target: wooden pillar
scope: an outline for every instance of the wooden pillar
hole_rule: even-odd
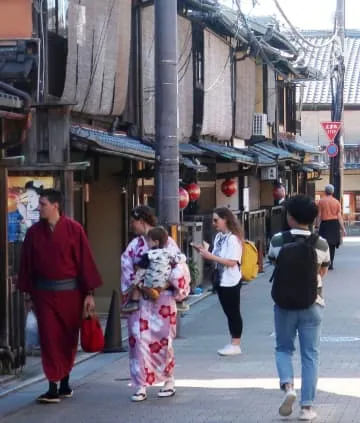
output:
[[[0,166],[0,359],[2,354],[6,352],[1,349],[6,349],[9,345],[9,294],[10,296],[8,281],[8,214],[7,198],[8,188],[8,169],[4,166]],[[0,127],[1,135],[1,145],[5,142],[3,129],[4,124],[3,120],[0,120],[1,128]],[[0,150],[0,157],[4,158],[4,150]]]
[[[71,170],[64,170],[62,177],[63,175],[62,181],[63,189],[62,187],[64,198],[64,211],[67,216],[73,218],[74,216],[74,184],[73,171]]]
[[[69,107],[61,107],[57,108],[50,108],[48,112],[48,121],[49,151],[49,163],[59,164],[70,161],[70,149],[69,145],[70,123],[70,112]]]
[[[34,108],[31,113],[32,117],[30,130],[29,130],[27,139],[24,145],[24,150],[25,160],[26,164],[31,165],[35,165],[38,160],[38,153],[37,155],[38,147],[38,129],[37,112]]]

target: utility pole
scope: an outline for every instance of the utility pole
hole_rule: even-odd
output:
[[[155,0],[155,93],[156,97],[155,118],[156,150],[156,175],[155,179],[156,193],[156,207],[157,215],[161,224],[173,227],[172,236],[177,232],[173,229],[179,224],[179,148],[177,135],[178,123],[178,86],[177,63],[177,0]]]
[[[344,86],[345,68],[344,57],[345,35],[345,0],[337,0],[336,15],[336,31],[337,35],[336,46],[336,60],[333,71],[332,80],[333,97],[331,121],[343,122],[344,98]],[[343,182],[344,158],[343,125],[342,125],[334,141],[338,148],[338,152],[337,156],[331,159],[330,168],[330,183],[334,185],[335,190],[334,195],[338,200],[342,202],[343,196]]]

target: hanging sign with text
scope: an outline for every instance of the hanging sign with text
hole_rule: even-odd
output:
[[[342,122],[323,121],[321,124],[330,142],[332,143],[337,135],[342,125]]]

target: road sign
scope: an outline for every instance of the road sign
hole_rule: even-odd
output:
[[[339,154],[338,153],[339,150],[337,145],[333,143],[331,143],[327,145],[326,150],[329,157],[335,157]]]
[[[342,123],[343,122],[336,122],[326,121],[322,121],[321,124],[327,136],[331,143],[333,142],[341,127]]]

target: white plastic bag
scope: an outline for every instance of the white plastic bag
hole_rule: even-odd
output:
[[[29,311],[27,315],[25,329],[25,338],[26,350],[30,350],[35,347],[39,347],[39,341],[38,328],[37,319],[33,311]]]

